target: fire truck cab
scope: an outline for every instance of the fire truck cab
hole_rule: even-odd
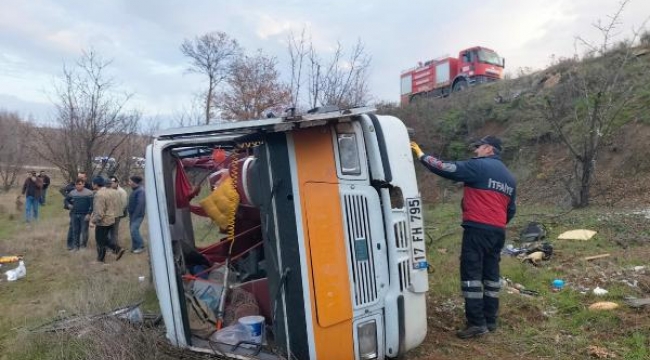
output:
[[[484,47],[477,46],[460,51],[457,58],[446,56],[420,63],[415,67],[401,72],[401,105],[407,104],[419,97],[439,97],[446,96],[453,92],[460,91],[470,86],[498,80],[502,78],[505,64],[505,59],[501,57],[494,51]]]
[[[418,346],[425,338],[427,327],[425,295],[429,291],[422,206],[417,186],[407,129],[397,117],[375,115],[373,108],[357,108],[259,120],[232,122],[162,131],[146,149],[145,181],[152,273],[168,340],[174,345],[195,351],[241,359],[360,360],[394,358]],[[262,341],[254,341],[240,324],[242,316],[263,316]]]

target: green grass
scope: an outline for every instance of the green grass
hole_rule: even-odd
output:
[[[552,207],[522,205],[509,227],[506,241],[511,242],[527,223],[534,220],[547,224],[555,256],[537,268],[516,258],[504,256],[501,263],[501,274],[541,294],[536,298],[501,292],[500,332],[469,342],[457,339],[453,331],[464,324],[463,302],[459,288],[459,261],[461,238],[459,195],[455,194],[445,203],[426,209],[429,262],[433,265],[428,296],[428,334],[424,344],[404,358],[409,359],[454,359],[461,358],[484,359],[498,358],[507,359],[565,359],[588,358],[588,346],[599,346],[617,354],[622,359],[648,359],[650,319],[645,312],[627,308],[621,301],[627,296],[648,297],[648,293],[640,288],[643,281],[650,283],[650,272],[635,274],[631,267],[648,264],[650,244],[631,242],[624,248],[614,240],[623,235],[635,240],[647,234],[647,220],[641,216],[608,209],[592,208],[565,213]],[[144,299],[144,311],[155,312],[158,308],[157,298],[149,282],[139,283],[137,277],[150,275],[146,256],[128,255],[118,263],[114,263],[99,269],[89,264],[94,259],[94,250],[73,255],[65,251],[65,234],[67,230],[67,214],[59,207],[60,195],[52,193],[49,206],[44,207],[40,223],[30,228],[10,209],[0,215],[0,251],[4,254],[25,253],[27,277],[15,282],[0,281],[0,308],[7,309],[0,318],[0,360],[108,358],[107,344],[64,334],[38,335],[25,331],[61,314],[97,314]],[[134,338],[128,345],[109,342],[125,337],[108,336],[109,345],[132,351],[144,347],[147,353],[139,358],[169,359],[160,353],[159,333],[128,333],[124,336]],[[590,241],[555,240],[558,234],[576,228],[595,229],[599,233]],[[619,309],[607,312],[591,312],[587,307],[597,301],[615,301],[622,305]],[[593,288],[596,284],[608,290],[608,294],[602,297],[578,291],[581,286]],[[215,233],[206,221],[195,228],[197,238]],[[566,288],[558,293],[551,290],[551,280],[562,277],[566,282]],[[588,262],[581,257],[609,252],[611,257]],[[618,281],[626,277],[637,280],[640,287],[633,288]],[[0,201],[11,202],[15,195],[0,195]],[[129,241],[124,227],[121,238]]]
[[[459,287],[459,260],[462,231],[460,227],[460,208],[455,200],[427,209],[428,236],[434,240],[428,244],[429,261],[436,271],[430,276],[429,309],[429,333],[425,341],[436,345],[426,345],[407,359],[415,359],[431,357],[444,359],[463,358],[486,359],[493,358],[514,359],[524,358],[563,359],[588,358],[589,346],[599,346],[625,359],[648,359],[648,338],[650,322],[646,312],[629,308],[622,302],[626,296],[649,297],[648,290],[630,287],[618,280],[626,279],[650,282],[650,273],[635,273],[631,268],[638,265],[646,265],[650,250],[650,243],[630,243],[626,249],[614,240],[622,234],[635,238],[647,232],[643,217],[611,209],[591,208],[571,211],[545,206],[520,206],[518,214],[509,225],[506,243],[511,243],[530,220],[547,224],[549,242],[554,246],[555,256],[536,267],[509,256],[502,256],[501,275],[540,293],[538,297],[527,297],[502,290],[499,334],[478,339],[475,346],[455,338],[453,330],[464,325],[464,315]],[[561,232],[579,228],[595,230],[598,234],[589,241],[556,240]],[[621,306],[613,311],[589,311],[589,305],[599,301],[615,301]],[[556,278],[565,279],[566,286],[561,292],[552,292],[551,282]],[[586,262],[582,257],[610,252],[610,257]],[[610,291],[600,298],[590,292],[597,285]],[[489,356],[477,353],[476,347],[493,349]],[[444,308],[449,302],[458,305],[445,313]],[[583,287],[591,290],[583,293]]]
[[[641,360],[650,358],[650,335],[648,335],[648,331],[642,332],[636,331],[627,338],[623,340],[623,345],[629,349],[626,354],[626,359],[633,360]]]
[[[28,226],[24,223],[23,216],[12,209],[5,214],[0,214],[0,255],[23,254],[27,272],[26,277],[14,282],[7,282],[3,273],[15,265],[5,265],[0,283],[0,309],[4,309],[0,321],[0,360],[31,359],[68,359],[79,358],[80,353],[89,353],[91,345],[86,338],[30,333],[29,330],[60,316],[87,315],[99,314],[123,306],[144,300],[143,311],[157,311],[158,305],[155,293],[149,282],[139,283],[138,276],[149,276],[149,264],[146,256],[127,255],[117,264],[112,254],[107,254],[107,266],[91,264],[96,256],[93,235],[89,241],[91,248],[75,253],[67,252],[65,243],[69,218],[67,212],[62,209],[62,196],[53,190],[49,195],[49,204],[41,208],[38,222]],[[125,245],[128,241],[128,221],[124,221],[120,233],[120,242]],[[0,203],[15,200],[15,193],[0,194]]]

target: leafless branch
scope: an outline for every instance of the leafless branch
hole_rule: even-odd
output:
[[[237,41],[223,32],[214,32],[195,37],[191,40],[185,39],[180,48],[183,54],[190,59],[190,64],[187,71],[207,76],[208,82],[208,86],[204,96],[204,105],[205,123],[207,124],[215,117],[213,112],[215,93],[219,85],[226,79],[231,61],[237,58],[241,53],[241,49]]]

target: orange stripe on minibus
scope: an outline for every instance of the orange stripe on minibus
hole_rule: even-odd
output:
[[[354,351],[352,321],[353,317],[345,238],[335,158],[331,134],[328,128],[312,128],[293,133],[300,195],[302,200],[302,217],[307,258],[308,273],[312,275],[309,279],[309,290],[312,295],[311,306],[315,348],[318,359],[341,360],[354,359]]]

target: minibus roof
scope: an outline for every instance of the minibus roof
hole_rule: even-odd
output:
[[[311,113],[303,115],[292,116],[255,120],[223,122],[205,125],[168,129],[160,131],[154,134],[154,138],[159,139],[173,139],[215,135],[238,134],[248,134],[256,132],[282,132],[300,128],[304,128],[316,126],[332,121],[358,116],[367,113],[371,113],[376,110],[371,107],[359,107],[350,109]]]

